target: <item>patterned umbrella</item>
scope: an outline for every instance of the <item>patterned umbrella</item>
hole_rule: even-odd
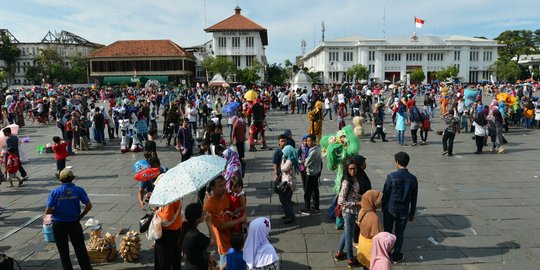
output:
[[[212,155],[201,155],[190,159],[177,165],[158,178],[159,179],[153,191],[149,201],[149,205],[164,206],[196,192],[217,176],[220,175],[225,168],[226,164],[226,159]]]

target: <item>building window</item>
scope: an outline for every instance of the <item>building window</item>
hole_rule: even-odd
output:
[[[339,61],[339,53],[337,52],[329,52],[329,61]]]
[[[241,65],[241,57],[239,56],[232,56],[233,61],[236,63],[237,68],[239,68]]]
[[[385,61],[401,61],[401,54],[399,53],[385,53]]]
[[[460,61],[460,51],[454,51],[454,61]]]
[[[348,62],[354,61],[353,60],[353,52],[344,52],[343,55],[343,61]]]
[[[375,52],[373,51],[369,51],[368,54],[368,61],[374,61],[375,59]]]
[[[375,71],[375,65],[371,64],[369,66],[368,64],[368,69],[370,73],[374,73]]]
[[[235,48],[239,48],[240,46],[240,37],[233,37],[232,40],[232,47]]]
[[[253,48],[254,46],[254,37],[246,37],[246,47],[249,48]]]
[[[255,58],[255,56],[246,56],[246,66],[251,67],[253,64],[253,62]]]
[[[226,37],[218,37],[218,48],[226,48],[227,46],[227,42]]]

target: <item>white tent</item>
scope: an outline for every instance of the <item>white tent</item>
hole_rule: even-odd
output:
[[[214,86],[227,87],[228,85],[228,84],[222,76],[222,75],[218,73],[219,74],[215,74],[211,81],[209,82],[209,86]]]
[[[291,81],[291,89],[295,91],[299,88],[302,89],[307,89],[308,95],[311,93],[312,89],[312,80],[303,70],[299,70],[293,77]]]

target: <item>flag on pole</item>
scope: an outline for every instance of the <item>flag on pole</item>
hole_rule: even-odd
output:
[[[415,27],[418,28],[422,28],[423,25],[425,21],[419,18],[415,17]]]

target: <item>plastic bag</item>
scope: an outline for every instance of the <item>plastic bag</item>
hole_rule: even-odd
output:
[[[157,213],[154,216],[146,233],[146,236],[148,240],[153,241],[160,239],[162,236],[162,220]]]

